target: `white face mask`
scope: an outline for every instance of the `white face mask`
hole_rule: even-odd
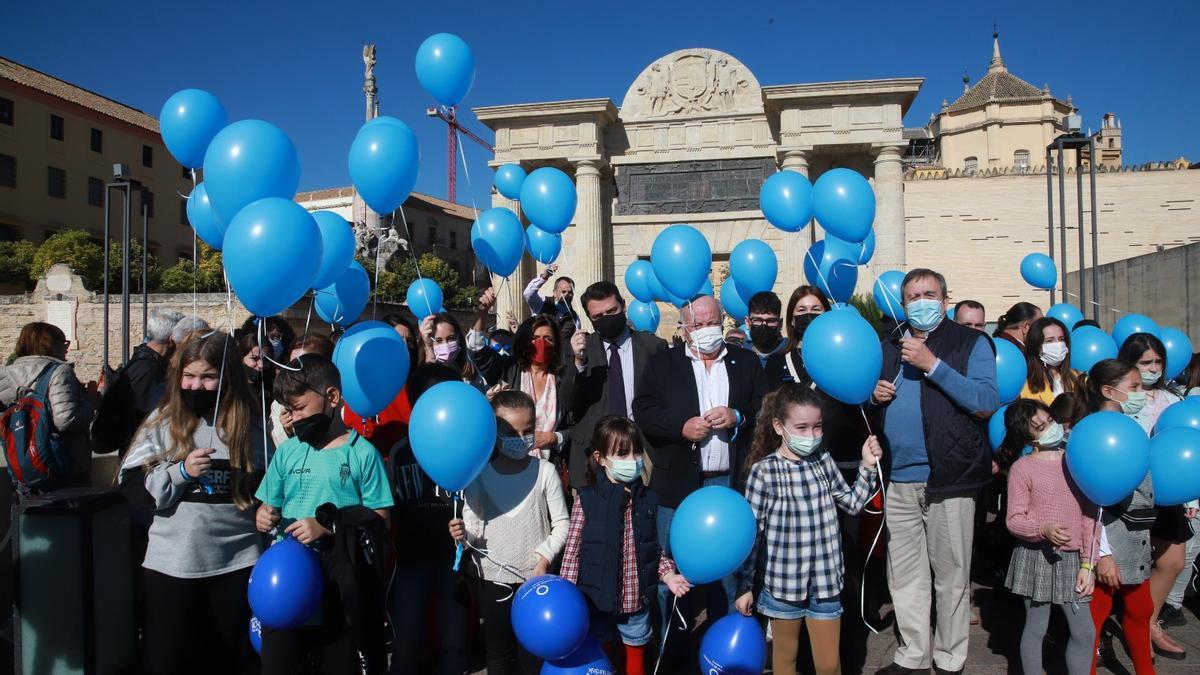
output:
[[[1041,350],[1040,359],[1047,365],[1053,367],[1060,365],[1065,360],[1069,350],[1065,342],[1053,342],[1049,343],[1044,343]]]
[[[1145,386],[1151,386],[1158,382],[1161,376],[1161,372],[1155,371],[1141,371],[1140,373],[1142,384]]]
[[[706,326],[704,327],[695,329],[690,332],[691,341],[696,350],[701,354],[710,354],[718,351],[724,340],[721,327],[717,326]]]

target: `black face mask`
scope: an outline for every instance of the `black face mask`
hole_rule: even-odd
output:
[[[199,390],[185,389],[181,391],[181,398],[185,406],[191,410],[197,417],[205,417],[212,413],[216,405],[218,392],[214,390],[201,389]]]
[[[597,318],[592,321],[593,326],[598,334],[605,340],[610,342],[616,340],[626,328],[626,316],[623,311],[617,314],[607,315]]]
[[[255,385],[259,385],[262,381],[263,375],[262,371],[254,369],[248,369],[248,380],[250,384]]]
[[[781,340],[781,335],[779,327],[769,326],[750,326],[750,338],[755,348],[762,352],[766,352],[776,348]]]
[[[333,421],[332,415],[321,412],[302,419],[293,421],[292,428],[294,436],[306,443],[314,445],[324,439]]]
[[[807,328],[819,314],[815,313],[806,313],[794,317],[793,322],[793,337],[797,340],[802,340],[804,334]]]

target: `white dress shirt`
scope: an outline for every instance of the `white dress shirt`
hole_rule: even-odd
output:
[[[729,379],[725,361],[728,352],[723,348],[707,369],[699,356],[689,346],[685,348],[692,364],[701,415],[716,407],[727,407],[729,399]],[[706,440],[699,444],[701,459],[701,470],[705,472],[730,470],[729,446],[730,440],[730,429],[720,429],[710,434]]]

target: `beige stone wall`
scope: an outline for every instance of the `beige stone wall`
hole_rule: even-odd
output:
[[[916,181],[905,182],[906,249],[907,267],[931,267],[946,274],[953,300],[974,299],[984,303],[991,321],[1017,300],[1029,300],[1046,307],[1049,294],[1029,288],[1019,277],[1019,261],[1030,252],[1047,252],[1046,176],[1037,175]],[[1101,264],[1153,252],[1159,245],[1169,248],[1200,240],[1200,171],[1176,171],[1099,173],[1097,183],[1099,258]],[[1066,175],[1069,271],[1078,269],[1078,232],[1074,226],[1077,215],[1075,176]],[[1085,232],[1088,236],[1087,265],[1091,260],[1088,182],[1084,176]]]

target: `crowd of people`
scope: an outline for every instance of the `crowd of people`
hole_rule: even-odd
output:
[[[732,327],[715,298],[700,295],[684,305],[673,341],[630,328],[621,291],[611,281],[593,283],[576,300],[574,282],[562,275],[541,295],[558,268],[550,266],[524,290],[531,316],[518,324],[493,325],[495,294],[485,291],[468,330],[450,313],[384,316],[408,346],[412,367],[401,394],[379,415],[364,418],[346,406],[332,356],[336,335],[297,334],[281,319],[250,320],[231,334],[166,308],[150,311],[145,341],[95,397],[76,378],[63,331],[43,322],[23,327],[12,362],[0,371],[0,402],[8,405],[44,382],[53,426],[71,469],[36,487],[17,484],[18,499],[88,483],[92,451],[120,455],[116,484],[136,509],[141,647],[145,672],[176,674],[221,668],[239,673],[465,673],[473,651],[482,650],[488,674],[539,673],[540,663],[514,636],[510,609],[519,584],[540,574],[559,574],[579,587],[591,610],[590,630],[621,673],[694,672],[700,623],[734,612],[760,617],[772,641],[772,672],[833,674],[862,667],[851,641],[882,624],[881,607],[891,602],[899,645],[884,674],[961,672],[968,664],[972,577],[1006,590],[1025,604],[1019,659],[1025,673],[1040,673],[1052,607],[1062,610],[1070,638],[1056,643],[1072,675],[1087,673],[1114,647],[1106,629],[1113,607],[1137,675],[1154,673],[1153,657],[1183,658],[1187,652],[1164,629],[1185,622],[1181,607],[1198,548],[1196,504],[1156,508],[1149,475],[1125,502],[1100,508],[1082,495],[1065,467],[1066,438],[1085,414],[1103,409],[1129,415],[1149,434],[1166,406],[1200,392],[1200,354],[1174,382],[1163,379],[1165,349],[1154,335],[1136,334],[1086,373],[1071,369],[1071,327],[1028,302],[1015,303],[986,335],[986,308],[969,299],[950,306],[946,280],[933,269],[913,269],[901,284],[905,320],[879,325],[884,366],[870,400],[860,408],[833,400],[808,377],[801,348],[808,325],[834,305],[817,287],[799,286],[784,303],[770,291],[750,297],[745,324]],[[446,380],[470,383],[490,399],[498,430],[497,444],[483,472],[458,496],[446,493],[422,471],[407,438],[414,403],[431,387]],[[714,484],[744,493],[758,523],[755,545],[742,568],[712,584],[692,584],[672,561],[671,520],[688,494]],[[317,551],[325,564],[325,594],[311,619],[298,629],[262,629],[261,659],[251,650],[246,586],[253,566],[270,543],[289,537]],[[1028,378],[1019,398],[1004,410],[1005,442],[993,453],[986,424],[1000,406],[994,340],[1009,340],[1026,355]],[[390,592],[345,562],[356,542],[372,541]]]

